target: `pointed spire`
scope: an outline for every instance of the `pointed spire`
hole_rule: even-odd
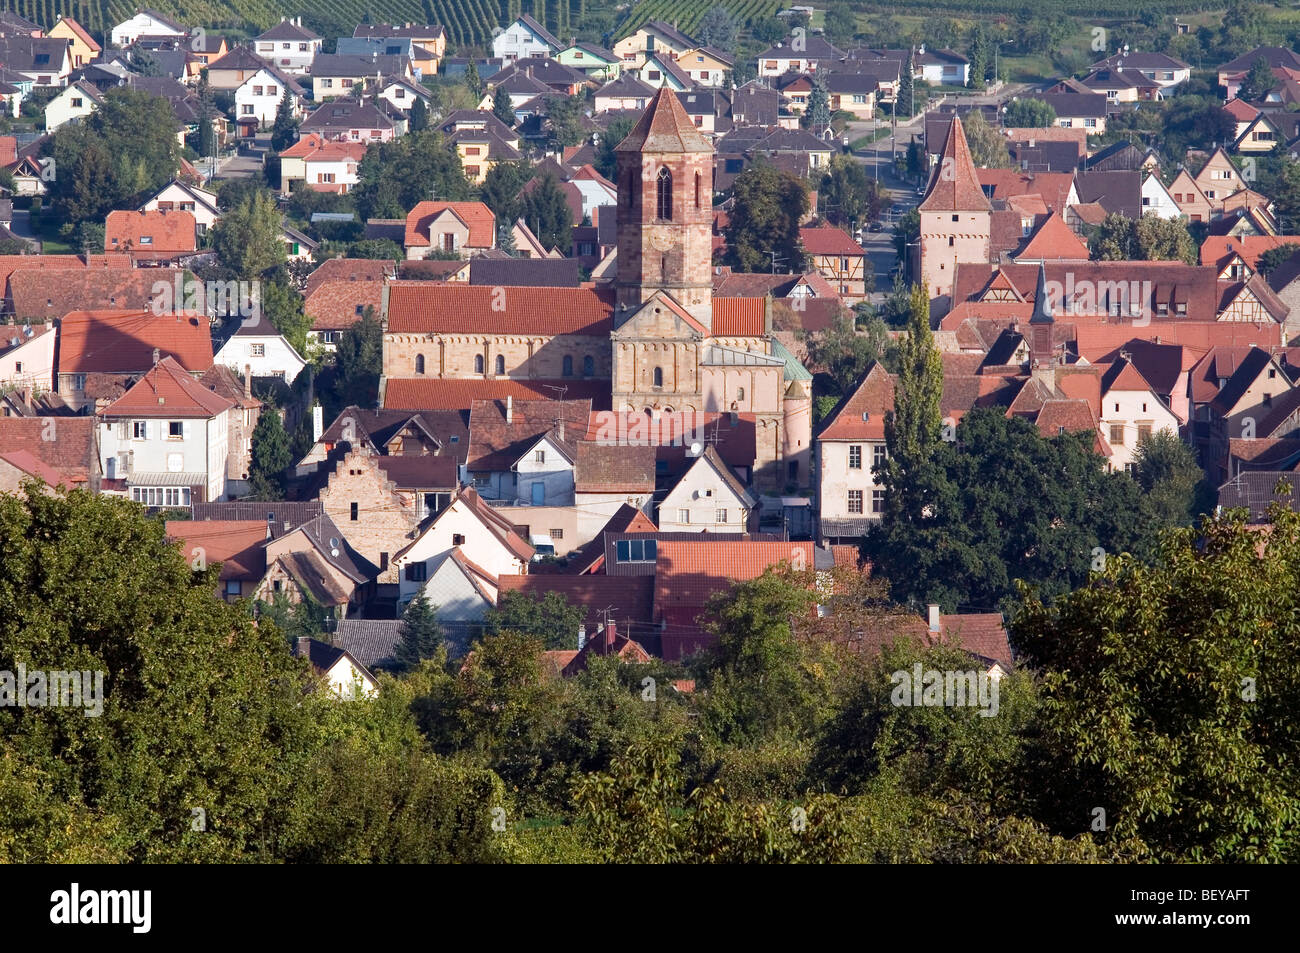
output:
[[[1053,324],[1054,320],[1051,300],[1046,287],[1045,266],[1040,263],[1039,273],[1035,295],[1035,307],[1029,324]]]
[[[696,127],[674,92],[664,85],[657,93],[630,133],[615,149],[619,152],[667,153],[714,152],[712,145]]]
[[[919,207],[920,212],[969,211],[991,212],[991,204],[980,185],[961,119],[954,115],[943,151],[935,167],[927,193]]]

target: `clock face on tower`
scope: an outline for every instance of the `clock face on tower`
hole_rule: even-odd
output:
[[[655,230],[651,230],[648,236],[648,243],[653,250],[660,252],[665,252],[671,250],[677,243],[675,236],[666,232]]]

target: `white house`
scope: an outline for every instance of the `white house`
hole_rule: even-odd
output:
[[[749,529],[750,519],[757,502],[726,464],[713,446],[708,445],[660,503],[658,523],[661,532],[704,532],[744,533]]]
[[[195,491],[211,502],[226,494],[229,412],[236,404],[199,383],[170,356],[164,358],[98,416],[101,469],[107,480],[125,480],[125,493],[132,499],[149,506],[190,506]]]
[[[326,141],[302,158],[306,186],[316,191],[346,193],[359,183],[359,165],[367,147],[365,143],[331,142]]]
[[[294,655],[309,662],[313,675],[322,680],[336,698],[343,701],[352,701],[361,698],[369,699],[378,696],[378,684],[374,676],[349,652],[345,649],[306,637],[299,637],[295,643]]]
[[[259,315],[249,318],[223,345],[214,358],[214,363],[226,365],[238,373],[251,366],[253,377],[280,377],[291,385],[307,363],[286,339],[268,322]]]
[[[499,579],[465,557],[460,546],[430,562],[427,579],[422,588],[429,602],[438,607],[437,614],[440,623],[462,629],[481,623],[487,611],[495,605],[499,589]],[[421,588],[413,583],[408,598],[405,579],[398,607],[401,612]]]
[[[282,17],[280,22],[253,40],[254,52],[287,73],[296,75],[308,73],[315,57],[322,49],[322,39],[313,32],[301,25],[301,16],[290,19]]]
[[[127,20],[113,27],[109,34],[112,45],[121,48],[129,46],[142,36],[161,37],[184,37],[188,35],[187,29],[176,22],[153,10],[142,10]]]
[[[885,418],[894,408],[894,383],[882,364],[876,363],[849,397],[835,409],[816,439],[815,448],[818,480],[819,536],[823,541],[856,541],[882,516],[885,488],[875,470],[886,462]]]
[[[301,103],[305,94],[301,87],[287,74],[275,67],[267,67],[257,71],[246,79],[235,91],[236,118],[240,120],[256,118],[260,126],[267,127],[274,121],[281,99],[286,95],[290,96],[290,104],[293,115],[298,116],[302,114]]]
[[[968,82],[970,65],[969,60],[951,50],[942,50],[928,51],[921,45],[914,57],[914,77],[938,85],[954,85],[963,86]]]
[[[552,431],[542,436],[530,445],[512,466],[515,476],[515,503],[535,506],[568,506],[574,503],[574,452]]]
[[[474,489],[466,487],[460,490],[455,496],[420,533],[417,538],[393,557],[400,582],[399,604],[408,603],[426,585],[433,572],[454,549],[459,549],[460,555],[481,570],[482,575],[524,574],[535,550],[515,532],[510,522],[484,501]]]
[[[1155,432],[1165,432],[1178,435],[1180,420],[1155,393],[1152,387],[1134,365],[1122,356],[1103,374],[1100,422],[1101,431],[1113,453],[1107,464],[1113,469],[1128,472],[1133,469],[1136,451],[1141,441]]]
[[[1161,182],[1158,176],[1154,174],[1147,174],[1141,186],[1142,215],[1154,214],[1163,219],[1174,220],[1181,217],[1182,211],[1170,192]]]
[[[560,53],[564,47],[559,41],[531,16],[523,14],[501,33],[494,37],[492,43],[494,57],[502,59],[507,63],[532,57],[553,57]]]
[[[757,59],[757,75],[761,77],[778,77],[788,72],[812,73],[825,66],[843,59],[844,53],[818,35],[795,36],[788,44],[784,41],[780,42],[761,53]]]
[[[51,325],[10,325],[0,329],[0,390],[16,387],[30,387],[39,392],[51,392],[54,388],[54,356],[56,333]]]
[[[46,128],[46,132],[52,132],[69,122],[80,120],[94,112],[103,99],[103,94],[93,85],[80,80],[65,88],[46,104],[44,112]]]
[[[220,218],[216,194],[208,190],[175,180],[173,180],[140,207],[139,211],[187,211],[194,215],[197,235],[202,235],[212,228]]]
[[[405,112],[409,111],[417,100],[422,100],[427,108],[431,104],[432,96],[428,88],[421,83],[403,78],[388,78],[378,95],[394,107]]]

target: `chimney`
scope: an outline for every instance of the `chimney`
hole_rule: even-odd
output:
[[[558,434],[558,439],[562,442],[565,438],[565,420],[562,418],[558,418],[556,422]]]
[[[581,652],[586,643],[586,627],[585,624],[579,626],[577,635],[578,649]]]
[[[607,622],[603,627],[600,633],[601,638],[597,648],[599,654],[604,655],[612,654],[615,648],[616,642],[616,625],[612,622]]]
[[[266,538],[269,541],[273,539],[274,529],[274,514],[268,514]]]
[[[313,441],[318,443],[323,432],[323,407],[318,403],[313,405],[312,412],[312,421]]]
[[[155,347],[152,351],[152,356],[153,364],[156,365],[159,363],[161,355],[159,348]]]
[[[245,398],[251,398],[251,364],[246,364],[244,370],[244,392]]]
[[[302,658],[310,658],[310,637],[301,636],[297,638],[295,656]]]
[[[512,424],[513,420],[513,399],[511,395],[507,395],[505,414],[505,419],[507,424]]]
[[[929,631],[932,633],[938,633],[940,630],[940,613],[938,604],[930,604],[928,607],[928,617]]]

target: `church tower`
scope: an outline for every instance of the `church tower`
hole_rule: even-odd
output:
[[[933,171],[927,193],[918,208],[920,219],[920,273],[942,314],[951,306],[956,267],[960,263],[988,265],[990,261],[991,219],[992,207],[980,184],[961,120],[954,115],[943,151]]]
[[[711,327],[713,146],[697,129],[671,89],[661,88],[630,134],[616,147],[617,227],[616,325],[659,290],[668,293],[706,328]]]

